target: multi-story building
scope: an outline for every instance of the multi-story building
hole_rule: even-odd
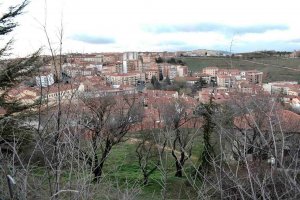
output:
[[[43,89],[42,94],[38,91],[37,98],[42,97],[43,100],[47,99],[50,101],[55,101],[59,99],[59,98],[62,100],[66,99],[70,99],[75,98],[75,95],[84,92],[84,85],[82,84],[78,85],[70,84],[64,84],[59,87],[55,86],[57,85],[51,85],[53,86],[49,87],[49,90],[44,90]]]
[[[94,55],[90,54],[92,55],[87,55],[82,58],[82,60],[86,62],[99,63],[103,63],[103,60],[104,56],[99,54]]]
[[[246,74],[246,79],[249,83],[253,84],[257,84],[262,85],[263,76],[263,72],[261,72],[254,70],[256,71],[247,71]]]
[[[210,66],[212,67],[207,67],[203,68],[203,74],[207,74],[214,77],[216,76],[219,69],[216,67]]]
[[[46,87],[50,86],[54,84],[54,77],[52,73],[48,73],[50,74],[39,75],[41,76],[36,76],[36,85],[40,87],[40,86],[42,87]]]
[[[247,81],[241,81],[237,86],[237,91],[242,93],[255,94],[256,94],[263,90],[261,85],[251,84]]]
[[[280,81],[278,82],[274,82],[263,84],[263,87],[264,91],[265,91],[271,94],[275,94],[282,93],[282,88],[287,87],[294,87],[292,86],[299,84],[295,81]],[[287,90],[286,91],[287,93]]]
[[[235,76],[239,76],[240,74],[240,70],[236,69],[220,69],[217,71],[217,75],[224,75]]]
[[[145,72],[145,80],[146,82],[150,82],[151,79],[154,75],[158,80],[159,76],[159,70],[156,68],[149,68],[151,69],[146,69]]]
[[[161,64],[157,67],[160,69],[163,76],[163,77],[167,77],[167,75],[170,79],[174,79],[176,77],[183,77],[187,76],[188,72],[188,68],[187,66],[177,65],[163,64]]]
[[[64,68],[64,72],[69,76],[71,77],[82,76],[88,76],[95,75],[97,70],[97,68],[95,67],[80,67],[76,66],[76,67],[73,66],[68,67],[70,66]]]
[[[138,58],[138,52],[124,52],[123,55],[123,60],[137,60]]]
[[[217,85],[223,87],[232,88],[235,82],[235,77],[228,75],[217,75]]]
[[[139,65],[138,60],[128,60],[127,63],[127,71],[130,72],[139,71]]]
[[[103,62],[106,63],[115,63],[119,61],[122,61],[123,55],[122,53],[104,53],[103,56],[104,56],[103,58]]]
[[[170,67],[168,70],[168,74],[166,75],[168,75],[170,79],[172,79],[176,78],[177,74],[177,68],[175,67]]]
[[[187,76],[188,72],[188,67],[186,66],[177,65],[177,76],[182,77],[183,77]]]
[[[139,80],[144,80],[146,79],[142,76],[146,76],[142,73],[138,72],[132,72],[130,73],[123,73],[121,74],[117,73],[111,74],[107,74],[106,77],[107,82],[113,85],[136,85]]]

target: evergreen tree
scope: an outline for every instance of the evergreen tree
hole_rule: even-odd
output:
[[[9,91],[16,87],[27,77],[31,76],[37,68],[37,63],[38,59],[39,51],[38,51],[26,58],[9,59],[6,57],[10,54],[9,50],[12,49],[13,40],[11,38],[0,50],[0,109],[4,112],[0,117],[0,126],[2,127],[0,131],[0,145],[5,144],[12,141],[16,142],[20,142],[28,138],[26,134],[28,128],[22,120],[26,112],[32,105],[22,105],[18,100],[13,98],[8,95]],[[13,31],[18,24],[14,21],[17,16],[21,14],[24,8],[28,5],[28,1],[26,0],[18,6],[10,7],[8,11],[1,16],[0,21],[0,39],[3,41],[8,34]]]
[[[157,79],[156,76],[152,76],[151,81],[152,86],[153,84],[154,89],[161,89],[161,85]]]
[[[154,83],[154,89],[158,89],[157,90],[161,89],[161,85],[157,79]]]
[[[159,74],[159,81],[162,81],[164,77],[163,76],[162,71],[160,71]]]
[[[164,62],[163,58],[159,57],[155,59],[156,63],[163,63]]]
[[[171,85],[171,82],[169,76],[167,74],[165,81],[165,82],[167,85]]]
[[[207,86],[207,82],[201,77],[200,78],[197,82],[196,81],[192,88],[192,90],[195,94],[196,91],[198,91]]]
[[[151,79],[151,83],[153,86],[156,81],[157,81],[156,76],[152,76]]]
[[[213,116],[217,108],[217,105],[213,102],[213,98],[211,95],[209,102],[207,103],[201,103],[198,107],[196,111],[196,113],[204,118],[203,133],[203,141],[204,145],[202,153],[200,157],[200,164],[198,168],[197,173],[204,173],[208,172],[211,166],[211,163],[215,155],[214,149],[211,143],[211,136],[213,133],[215,126],[216,126],[213,120]]]

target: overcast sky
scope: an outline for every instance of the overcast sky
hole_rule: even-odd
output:
[[[285,50],[292,51],[300,48],[300,16],[298,0],[277,1],[273,0],[251,0],[245,1],[239,0],[180,0],[71,0],[31,0],[24,15],[16,18],[20,25],[10,36],[15,38],[15,55],[24,55],[42,46],[47,47],[46,40],[41,24],[46,25],[53,46],[57,48],[58,40],[58,33],[62,22],[64,31],[63,48],[64,52],[81,52],[85,53],[111,51],[151,51],[207,49],[213,49],[229,51],[232,42],[232,52],[240,52],[262,50]],[[4,11],[7,6],[22,2],[19,0],[2,0],[0,13]]]

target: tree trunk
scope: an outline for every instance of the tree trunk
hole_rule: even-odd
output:
[[[94,182],[98,183],[100,180],[102,175],[104,163],[107,158],[112,147],[111,145],[111,141],[108,139],[107,138],[105,148],[102,154],[102,156],[100,162],[98,161],[98,157],[95,153],[95,163],[93,171],[94,177],[93,182]]]
[[[179,161],[177,161],[175,162],[176,166],[176,170],[175,177],[182,177],[182,166]]]
[[[95,153],[94,160],[95,164],[94,162],[93,172],[94,176],[93,181],[95,183],[99,182],[102,172],[101,173],[102,169],[100,168],[100,164],[98,158],[98,157]]]
[[[149,175],[145,174],[144,175],[143,185],[148,185],[149,179],[148,180],[148,176]]]

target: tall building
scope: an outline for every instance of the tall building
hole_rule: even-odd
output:
[[[214,76],[215,77],[216,76],[219,69],[216,67],[206,67],[204,68],[203,69],[203,73],[206,74],[211,75],[209,76]]]
[[[255,71],[249,71],[247,72],[246,73],[246,80],[250,81],[248,82],[252,84],[257,84],[261,85],[262,83],[263,76],[263,72]]]
[[[138,58],[138,52],[127,52],[123,53],[123,60],[137,60]]]
[[[138,56],[138,52],[126,52],[124,53],[123,54],[123,64],[122,73],[124,73],[133,72],[138,70],[138,61],[139,57]]]
[[[127,61],[128,60],[123,60],[122,70],[123,71],[121,72],[126,74],[128,72]]]

